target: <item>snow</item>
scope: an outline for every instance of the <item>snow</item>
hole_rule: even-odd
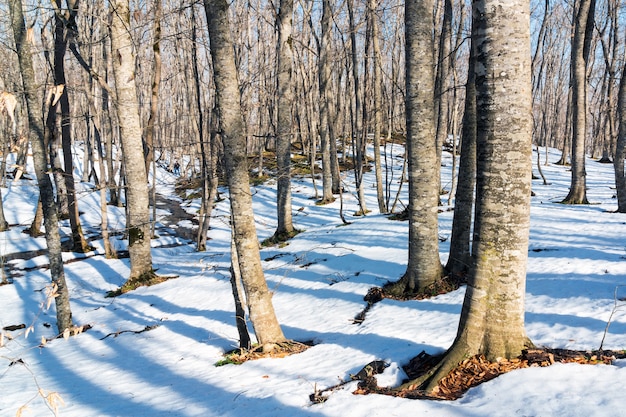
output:
[[[339,216],[339,201],[325,206],[315,206],[310,178],[295,178],[293,185],[294,222],[303,232],[283,247],[262,248],[261,255],[279,321],[288,338],[316,343],[305,352],[288,357],[253,361],[240,365],[214,366],[225,352],[238,346],[229,276],[228,200],[221,201],[215,209],[207,252],[196,253],[192,244],[166,232],[163,222],[153,243],[153,263],[161,275],[179,275],[161,284],[142,288],[115,298],[104,298],[107,291],[120,287],[129,273],[128,259],[105,260],[101,240],[90,242],[97,249],[85,256],[65,252],[66,271],[75,323],[93,325],[89,331],[67,340],[57,338],[40,348],[41,339],[55,336],[55,308],[45,309],[45,291],[50,282],[44,255],[22,260],[11,254],[45,248],[44,238],[32,239],[22,232],[33,219],[37,193],[33,180],[10,183],[2,190],[6,219],[13,225],[10,231],[0,233],[0,254],[19,275],[11,285],[0,286],[0,327],[24,323],[33,330],[5,331],[0,354],[0,416],[43,416],[47,415],[84,416],[407,416],[626,416],[626,399],[621,388],[626,377],[625,360],[612,365],[557,364],[547,368],[531,368],[511,372],[472,389],[456,402],[412,400],[376,395],[353,395],[357,382],[350,382],[329,394],[326,402],[312,405],[308,395],[347,379],[372,360],[382,359],[391,364],[378,378],[379,386],[397,386],[406,376],[400,367],[423,350],[432,354],[446,350],[455,338],[465,288],[427,300],[402,302],[387,299],[373,306],[362,324],[353,324],[353,319],[365,306],[363,298],[369,288],[400,278],[406,266],[407,222],[392,221],[375,213],[376,203],[372,177],[365,178],[370,216],[353,217],[358,208],[353,194],[344,194],[344,212],[350,224],[343,226]],[[570,173],[567,168],[552,164],[542,167],[550,185],[534,180],[526,305],[526,330],[535,344],[552,348],[597,349],[604,338],[604,349],[626,349],[626,302],[615,300],[624,296],[626,215],[610,212],[615,209],[612,166],[589,160],[587,166],[590,206],[564,206],[556,203],[566,196]],[[267,184],[253,188],[259,239],[270,237],[275,229],[275,184]],[[81,218],[86,235],[96,235],[99,227],[99,195],[90,184],[79,184]],[[172,195],[175,177],[163,170],[157,177],[157,188],[162,195]],[[114,230],[123,230],[123,209],[109,207],[109,223]],[[449,238],[453,211],[440,213],[440,236]],[[442,183],[449,184],[451,157],[445,153]],[[192,214],[198,209],[198,201],[182,203]],[[391,194],[395,195],[401,166],[397,166]],[[441,259],[446,261],[449,241],[441,243]],[[121,250],[126,243],[116,236],[111,241]],[[558,160],[558,152],[550,151],[550,162]]]

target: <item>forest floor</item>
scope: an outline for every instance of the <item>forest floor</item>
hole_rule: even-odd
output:
[[[230,279],[230,220],[228,199],[215,204],[206,252],[195,251],[195,222],[178,209],[197,217],[200,199],[192,192],[182,196],[174,191],[176,177],[165,171],[158,171],[157,191],[162,194],[157,211],[157,236],[152,242],[153,265],[162,275],[179,277],[108,299],[105,294],[122,286],[129,274],[129,259],[105,259],[101,240],[89,241],[96,249],[89,254],[63,253],[74,322],[91,329],[75,337],[57,339],[54,303],[46,309],[50,280],[43,236],[34,238],[21,232],[31,224],[38,195],[34,181],[20,181],[3,190],[4,209],[12,229],[0,234],[0,253],[20,275],[0,288],[0,344],[0,416],[115,417],[119,416],[182,417],[275,417],[282,414],[297,417],[388,417],[408,415],[433,415],[439,417],[523,416],[622,417],[626,408],[623,383],[626,378],[626,359],[619,359],[626,344],[626,302],[624,298],[626,218],[615,211],[612,167],[588,159],[588,197],[594,204],[574,207],[558,204],[567,193],[571,175],[567,168],[551,163],[542,167],[551,185],[534,182],[525,308],[525,329],[537,349],[528,351],[525,358],[492,364],[481,358],[469,358],[440,391],[438,398],[420,396],[418,391],[397,395],[397,387],[429,367],[455,340],[465,292],[464,287],[424,300],[397,300],[386,298],[372,305],[362,321],[354,319],[363,308],[368,290],[398,279],[406,271],[407,225],[374,212],[362,217],[354,215],[359,209],[354,193],[343,194],[343,212],[351,224],[345,225],[340,218],[340,200],[324,206],[316,205],[310,177],[293,177],[294,222],[302,232],[283,246],[261,247],[261,259],[277,317],[288,339],[314,342],[299,354],[216,366],[239,344]],[[253,187],[253,205],[260,242],[275,233],[276,183],[271,180]],[[93,184],[81,184],[81,221],[89,238],[99,235],[100,200]],[[125,212],[122,207],[108,206],[111,242],[117,250],[124,251]],[[402,158],[388,158],[391,195],[396,193],[401,175]],[[439,213],[440,236],[449,238],[454,211]],[[375,182],[368,172],[365,189],[368,206],[376,207]],[[372,386],[361,371],[372,363],[384,363]],[[451,156],[444,152],[442,184],[450,184]],[[450,241],[440,241],[441,262],[445,264]],[[550,150],[550,162],[560,159],[560,152]],[[577,351],[572,362],[559,357]],[[353,189],[350,175],[346,177],[347,189]],[[70,224],[61,222],[66,237]],[[393,149],[393,155],[402,155],[403,149]],[[405,186],[400,199],[406,201]]]

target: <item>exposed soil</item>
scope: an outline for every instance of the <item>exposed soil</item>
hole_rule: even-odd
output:
[[[197,225],[198,221],[194,216],[188,213],[181,207],[179,202],[157,194],[157,207],[169,211],[168,215],[158,220],[163,226],[156,230],[156,234],[177,236],[185,240],[194,241],[196,237],[197,229],[185,226],[181,226],[180,222],[184,220],[189,220],[192,224]],[[23,268],[17,269],[11,261],[18,260],[27,260],[47,254],[47,248],[7,254],[2,255],[3,271],[5,279],[0,281],[0,285],[4,285],[11,284],[13,280],[23,275],[23,273],[35,269],[41,269],[48,268],[49,264],[44,264],[29,268]],[[65,252],[71,251],[71,240],[63,240],[61,249]],[[88,254],[65,262],[66,263],[80,261],[93,255]],[[128,257],[128,251],[117,251],[118,258]],[[102,238],[98,234],[87,238],[88,242]],[[171,225],[176,225],[176,227],[171,227]],[[110,233],[112,236],[116,233]],[[179,246],[178,242],[175,246]]]
[[[157,208],[163,209],[169,211],[169,214],[159,219],[159,222],[163,224],[165,228],[158,229],[158,233],[175,235],[181,238],[192,241],[196,240],[197,228],[193,227],[181,226],[179,222],[186,220],[190,221],[194,225],[198,225],[198,219],[194,216],[182,208],[179,202],[168,198],[159,194],[157,194],[156,200]],[[175,227],[171,227],[171,225],[175,225]]]

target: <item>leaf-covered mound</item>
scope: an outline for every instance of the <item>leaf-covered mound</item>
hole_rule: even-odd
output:
[[[376,393],[414,399],[427,399],[454,400],[459,398],[469,389],[505,373],[519,369],[533,367],[545,367],[557,363],[602,364],[612,364],[614,360],[626,358],[626,351],[581,351],[561,349],[546,349],[526,349],[521,356],[510,360],[502,359],[495,362],[487,361],[484,356],[478,355],[467,359],[462,362],[446,377],[439,384],[433,392],[426,392],[413,385],[401,390],[378,387],[374,378],[366,380],[360,382],[355,394],[363,394]],[[424,374],[438,363],[443,355],[432,356],[423,351],[403,367],[410,381]]]

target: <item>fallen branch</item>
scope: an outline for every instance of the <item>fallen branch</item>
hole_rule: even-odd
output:
[[[110,336],[116,337],[121,334],[124,333],[132,333],[137,334],[152,330],[160,326],[158,325],[154,325],[150,326],[146,325],[143,330],[123,330],[107,334],[107,335],[101,338],[100,339],[100,340],[104,340]]]

